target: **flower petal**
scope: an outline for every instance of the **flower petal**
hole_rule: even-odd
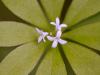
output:
[[[59,26],[60,24],[60,20],[57,16],[56,21],[56,25]]]
[[[41,35],[38,39],[38,43],[40,43],[43,39],[43,37]]]
[[[36,28],[33,28],[27,25],[22,23],[14,22],[2,21],[4,22],[0,22],[0,46],[13,46],[22,44],[27,42],[32,41],[36,39],[37,36],[38,38],[38,34],[35,33],[37,33],[35,29]]]
[[[57,47],[58,41],[56,40],[54,40],[52,44],[52,48],[56,48]]]
[[[67,42],[67,41],[60,39],[57,41],[61,44],[66,44]]]
[[[43,32],[43,36],[47,36],[48,34],[48,32]]]
[[[54,37],[48,36],[47,35],[47,39],[51,41],[55,40],[54,39]]]
[[[61,24],[60,27],[62,28],[63,27],[67,27],[67,25],[65,24]]]
[[[55,22],[51,22],[49,23],[55,26],[57,24]]]
[[[40,29],[36,28],[36,31],[40,34],[42,34],[42,31]]]
[[[60,38],[62,34],[62,32],[61,31],[57,31],[56,36],[58,38]]]

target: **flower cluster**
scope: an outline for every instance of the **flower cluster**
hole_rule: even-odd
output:
[[[63,40],[60,38],[62,34],[61,28],[62,30],[63,27],[67,27],[67,25],[65,24],[60,24],[60,21],[58,17],[56,18],[56,22],[50,22],[50,24],[54,25],[56,29],[56,36],[55,37],[48,35],[50,33],[46,32],[45,32],[37,28],[36,27],[36,31],[40,34],[40,37],[38,39],[38,43],[42,42],[41,41],[45,42],[46,41],[45,38],[46,36],[48,40],[53,41],[52,46],[52,48],[56,48],[58,43],[62,44],[66,44],[68,42],[64,40]]]

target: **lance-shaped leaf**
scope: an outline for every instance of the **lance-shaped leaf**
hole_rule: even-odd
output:
[[[67,74],[66,70],[65,65],[61,56],[58,49],[56,48],[57,49],[52,49],[48,51],[48,52],[41,63],[37,71],[36,75],[67,75]]]
[[[79,42],[80,43],[84,44],[92,48],[94,48],[100,50],[100,22],[95,22],[97,23],[89,24],[88,24],[84,26],[80,27],[69,32],[64,34],[63,37],[66,37],[74,40]]]
[[[10,53],[9,54],[0,64],[0,75],[28,75],[32,69],[33,69],[40,58],[45,49],[46,45],[42,44],[44,43],[38,44],[34,43],[32,42],[33,43],[28,43],[21,46],[20,46],[14,50]]]
[[[100,12],[100,0],[95,1],[97,0],[73,0],[73,1],[69,9],[67,14],[66,15],[64,22],[69,25],[73,25],[80,21],[93,15],[99,12]]]
[[[68,44],[63,46],[64,51],[66,55],[66,56],[68,59],[72,67],[76,74],[77,75],[100,75],[100,56],[88,49],[76,44],[69,42]]]
[[[60,17],[60,16],[64,2],[64,0],[40,0],[40,2],[41,2],[46,13],[50,20],[54,21],[57,16]]]
[[[4,22],[0,22],[0,46],[13,46],[25,43],[31,41],[35,40],[37,36],[37,34],[35,33],[37,33],[34,28],[31,27],[21,23],[14,22],[10,22],[4,21],[6,22],[2,21]]]
[[[5,5],[15,14],[21,18],[27,21],[28,22],[32,23],[32,24],[36,25],[41,28],[45,29],[49,30],[47,29],[49,25],[48,24],[45,17],[44,18],[44,13],[43,13],[41,8],[40,7],[39,2],[38,4],[38,0],[2,0]]]

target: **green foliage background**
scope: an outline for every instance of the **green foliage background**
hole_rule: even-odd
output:
[[[100,75],[100,0],[1,0],[0,3],[0,75]],[[68,40],[68,44],[61,46],[63,45],[58,45],[58,47],[54,49],[51,48],[51,42],[49,42],[37,44],[37,41],[38,35],[36,34],[35,27],[38,27],[46,31],[51,31],[55,29],[48,23],[51,21],[55,21],[56,16],[60,17],[62,23],[68,24],[68,28],[64,30],[63,31],[62,39]]]

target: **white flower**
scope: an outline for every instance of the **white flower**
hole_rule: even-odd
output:
[[[49,23],[55,26],[56,26],[56,30],[59,31],[60,29],[60,32],[62,27],[67,27],[67,25],[65,24],[60,24],[60,21],[58,17],[56,18],[56,22],[51,22]]]
[[[41,30],[37,28],[36,27],[36,31],[40,34],[40,37],[38,39],[38,43],[40,43],[43,39],[44,43],[46,41],[45,38],[48,34],[48,32],[44,32]]]
[[[53,41],[52,48],[56,48],[58,43],[62,44],[66,44],[67,42],[67,41],[60,39],[62,32],[60,31],[58,31],[56,35],[56,37],[47,36],[48,40]]]

